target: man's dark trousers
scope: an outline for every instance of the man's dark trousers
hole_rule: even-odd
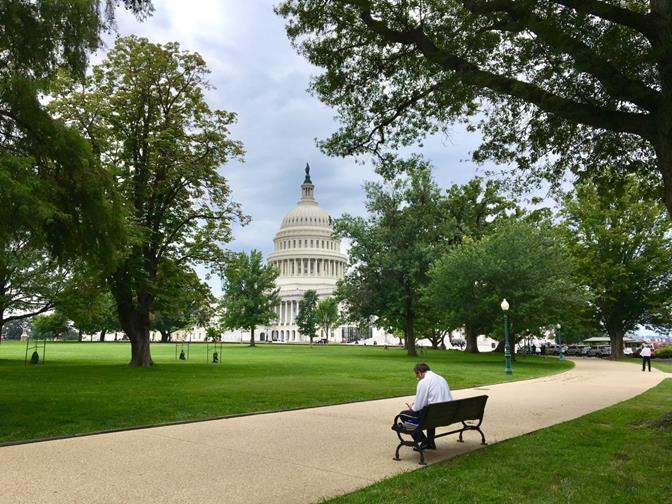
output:
[[[648,363],[648,370],[650,373],[651,369],[651,357],[647,357],[645,356],[641,358],[643,359],[642,363],[642,371],[645,371],[645,367],[647,366]]]
[[[411,435],[416,442],[430,447],[435,447],[435,429],[434,428],[430,429],[427,429],[427,435],[424,434],[424,432],[418,429],[410,432]],[[400,414],[420,419],[420,413],[412,410],[404,410]]]

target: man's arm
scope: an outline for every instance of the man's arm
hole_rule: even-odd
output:
[[[429,388],[426,382],[427,380],[424,379],[419,381],[417,386],[416,393],[416,398],[412,406],[413,411],[417,412],[423,409],[428,403],[428,396]]]

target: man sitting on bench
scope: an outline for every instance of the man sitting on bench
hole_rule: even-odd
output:
[[[441,376],[431,371],[429,366],[425,363],[419,363],[414,368],[415,374],[418,381],[415,400],[412,405],[408,405],[409,409],[401,412],[400,414],[406,417],[417,418],[424,407],[430,404],[445,402],[453,400],[447,381]],[[422,445],[422,449],[436,449],[435,440],[435,429],[428,429],[426,437],[422,431],[417,430],[410,432],[414,440]]]

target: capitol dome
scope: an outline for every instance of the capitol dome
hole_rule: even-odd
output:
[[[269,255],[268,262],[280,271],[276,283],[280,291],[281,303],[277,309],[278,313],[277,323],[269,328],[270,334],[274,341],[295,342],[308,340],[299,333],[295,322],[298,311],[298,302],[307,290],[315,290],[321,299],[331,296],[336,286],[336,282],[343,277],[346,267],[346,256],[340,252],[340,240],[333,235],[332,221],[327,212],[320,207],[314,197],[314,186],[310,178],[310,166],[306,165],[304,182],[301,186],[301,197],[296,207],[286,214],[274,239],[274,252]],[[323,335],[331,339],[333,335]]]

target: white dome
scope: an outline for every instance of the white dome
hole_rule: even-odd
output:
[[[300,201],[299,205],[286,214],[281,225],[280,230],[291,227],[316,227],[331,228],[331,220],[328,214],[314,202],[304,201]]]

